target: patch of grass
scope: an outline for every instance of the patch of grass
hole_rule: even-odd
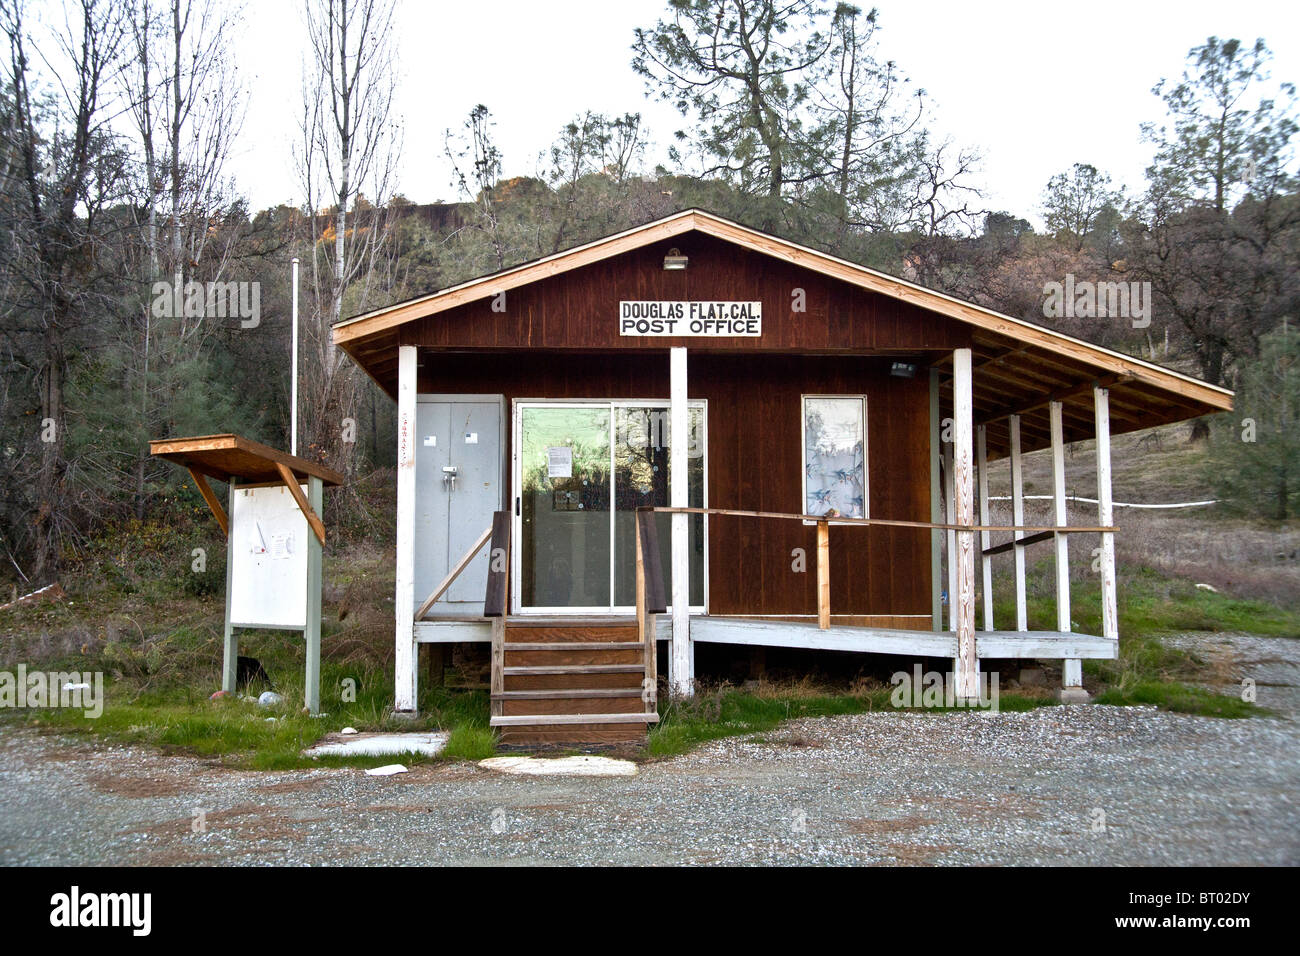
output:
[[[1108,684],[1130,683],[1139,680],[1177,680],[1205,676],[1206,662],[1189,650],[1166,645],[1159,637],[1147,634],[1120,640],[1120,657],[1116,660],[1091,660],[1083,662],[1085,670]]]
[[[1152,705],[1168,711],[1214,717],[1233,718],[1267,715],[1269,711],[1239,698],[1192,685],[1187,681],[1204,680],[1215,675],[1207,663],[1189,651],[1167,646],[1156,636],[1144,635],[1120,640],[1120,658],[1114,661],[1096,660],[1083,662],[1084,670],[1107,686],[1094,700],[1098,704],[1119,706]]]
[[[446,746],[440,755],[442,759],[453,760],[477,761],[495,756],[496,744],[496,737],[488,727],[468,724],[461,724],[451,730]]]
[[[1105,704],[1152,704],[1171,711],[1221,717],[1244,717],[1268,712],[1237,697],[1193,686],[1200,683],[1215,683],[1223,677],[1193,653],[1166,645],[1160,638],[1170,633],[1236,631],[1283,637],[1300,637],[1300,613],[1259,600],[1245,600],[1197,587],[1194,582],[1168,576],[1150,567],[1124,568],[1118,587],[1120,658],[1114,661],[1083,661],[1084,671],[1104,685],[1096,701]],[[1030,629],[1055,630],[1054,562],[1050,559],[1037,562],[1027,573],[1027,609]],[[1071,582],[1071,616],[1075,631],[1102,634],[1100,589],[1096,580]],[[1003,579],[995,587],[995,619],[1015,619],[1013,582]]]
[[[891,699],[895,689],[889,687],[858,687],[847,693],[838,693],[803,681],[793,684],[762,684],[753,693],[726,686],[701,690],[692,698],[662,699],[660,705],[660,722],[650,732],[646,752],[654,758],[680,755],[707,741],[733,736],[767,733],[786,721],[806,717],[834,716],[884,710],[914,710],[910,708],[896,708]],[[999,709],[1024,712],[1054,702],[1022,695],[1000,694]],[[960,708],[919,708],[922,713],[939,713]]]
[[[1121,641],[1164,633],[1195,631],[1238,631],[1267,636],[1300,637],[1300,612],[1263,601],[1242,599],[1196,587],[1193,581],[1170,577],[1150,567],[1124,568],[1118,583],[1117,604]],[[1050,559],[1037,562],[1026,572],[1026,604],[1030,629],[1056,630],[1054,564]],[[1078,632],[1102,634],[1100,584],[1096,578],[1071,583],[1071,617]],[[1014,581],[1010,575],[995,575],[995,621],[1015,620]]]
[[[0,617],[0,670],[26,664],[30,670],[81,671],[104,674],[105,708],[98,720],[65,710],[0,711],[0,723],[8,721],[52,732],[94,736],[196,755],[235,767],[261,769],[348,765],[373,766],[394,758],[302,758],[299,751],[347,725],[363,731],[400,731],[488,727],[487,693],[422,687],[418,722],[398,721],[391,715],[393,679],[391,551],[382,546],[391,536],[391,496],[381,487],[356,500],[372,507],[373,515],[357,514],[359,541],[339,532],[325,560],[322,632],[321,718],[302,715],[305,663],[301,633],[240,630],[239,654],[259,659],[285,703],[269,711],[238,698],[208,700],[221,683],[224,549],[202,499],[185,484],[174,506],[155,520],[108,526],[66,559],[61,580],[68,599],[15,608]],[[193,572],[193,548],[205,548],[208,568],[200,574]],[[482,753],[483,745],[463,730],[460,745],[466,753]],[[391,485],[391,472],[373,478]],[[429,759],[405,754],[403,762]],[[255,698],[265,687],[246,692]]]
[[[1261,601],[1242,599],[1196,587],[1193,582],[1167,578],[1150,568],[1141,568],[1126,575],[1121,588],[1119,602],[1121,635],[1128,636],[1180,631],[1243,631],[1267,636],[1300,637],[1300,613]],[[1084,602],[1083,612],[1100,622],[1100,595],[1096,592],[1090,596],[1080,595]]]
[[[349,726],[368,731],[399,731],[446,729],[462,735],[459,744],[465,754],[482,752],[482,744],[472,745],[473,731],[487,732],[488,698],[482,691],[460,693],[439,688],[421,695],[421,718],[415,723],[395,719],[390,712],[391,675],[379,672],[343,676],[346,670],[326,666],[322,681],[322,716],[314,718],[301,712],[302,682],[276,684],[286,703],[269,710],[235,696],[208,701],[206,693],[194,687],[171,687],[158,691],[141,691],[127,681],[106,682],[104,708],[99,718],[87,718],[82,711],[60,709],[14,712],[8,718],[30,726],[63,733],[96,735],[115,741],[156,746],[163,749],[216,759],[225,765],[247,769],[277,770],[325,766],[375,766],[395,760],[391,757],[303,757],[300,752],[327,734]],[[348,676],[356,683],[355,700],[344,701],[340,692]],[[410,753],[402,759],[416,764],[429,758]]]
[[[1265,709],[1231,696],[1220,694],[1201,688],[1170,681],[1141,681],[1130,685],[1109,689],[1095,698],[1096,704],[1121,706],[1150,705],[1174,712],[1224,718],[1243,718],[1270,713]]]

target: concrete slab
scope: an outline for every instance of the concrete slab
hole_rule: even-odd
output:
[[[442,732],[422,732],[418,733],[372,733],[347,735],[331,734],[314,746],[303,751],[303,756],[380,756],[413,753],[436,756],[446,745],[449,734]]]
[[[636,764],[631,761],[590,755],[576,755],[558,758],[512,757],[494,757],[479,761],[479,767],[509,774],[578,776],[631,776],[637,773]]]

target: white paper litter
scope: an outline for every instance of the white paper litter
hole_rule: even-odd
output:
[[[400,764],[393,764],[365,770],[365,774],[372,776],[387,776],[404,773],[408,772],[407,768]]]

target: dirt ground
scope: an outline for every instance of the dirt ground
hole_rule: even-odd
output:
[[[681,758],[647,763],[631,778],[550,778],[505,776],[468,764],[433,763],[384,779],[351,768],[266,773],[226,770],[203,760],[0,727],[0,863],[96,865],[355,864],[961,864],[1297,865],[1300,854],[1300,641],[1244,635],[1196,635],[1178,639],[1217,659],[1225,681],[1256,680],[1259,703],[1278,712],[1277,717],[1225,720],[1104,706],[1045,708],[1031,713],[873,714],[795,721],[761,737],[723,739]]]

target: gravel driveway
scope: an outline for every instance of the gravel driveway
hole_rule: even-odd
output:
[[[0,864],[712,864],[1300,864],[1300,641],[1236,635],[1184,637],[1219,658],[1226,681],[1253,675],[1261,702],[1284,716],[1233,721],[1169,714],[1146,708],[1043,708],[1031,713],[875,714],[794,721],[764,737],[721,740],[681,758],[646,764],[634,778],[546,778],[505,776],[466,764],[429,764],[395,777],[373,778],[353,769],[264,773],[224,770],[199,759],[168,757],[146,748],[97,745],[6,728],[0,737]]]

